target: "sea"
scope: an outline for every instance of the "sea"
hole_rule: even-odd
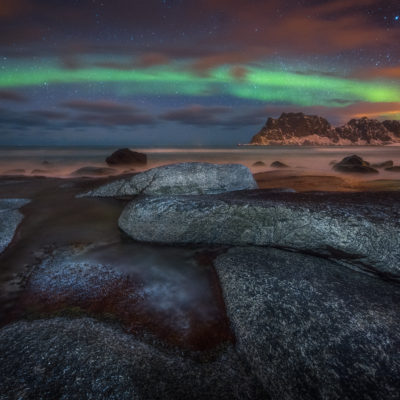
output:
[[[146,154],[148,158],[148,164],[142,168],[135,167],[135,171],[172,163],[187,162],[238,163],[248,166],[254,173],[262,171],[271,170],[270,164],[274,161],[281,161],[300,173],[306,173],[333,174],[332,165],[347,156],[357,154],[370,163],[375,163],[390,160],[396,165],[400,165],[400,146],[349,146],[333,147],[283,146],[234,146],[221,148],[223,147],[145,148],[132,148],[132,149]],[[82,167],[90,166],[97,167],[106,167],[105,158],[114,152],[116,147],[0,147],[0,175],[17,174],[32,176],[36,175],[66,178],[70,177],[73,172]],[[380,178],[398,178],[394,172],[381,171]],[[266,165],[259,167],[252,166],[256,161],[262,161]],[[125,172],[126,167],[121,167],[110,174]]]

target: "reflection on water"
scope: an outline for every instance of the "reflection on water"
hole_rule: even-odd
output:
[[[30,180],[29,184],[26,180],[16,180],[0,188],[0,197],[29,197],[33,200],[21,210],[24,215],[24,219],[13,242],[0,256],[0,283],[2,295],[0,299],[0,324],[20,317],[33,308],[38,314],[58,312],[64,309],[78,308],[95,316],[113,315],[128,331],[138,333],[149,332],[175,345],[197,350],[213,348],[232,338],[220,289],[206,249],[199,247],[173,247],[141,244],[130,240],[119,231],[117,221],[125,202],[113,199],[75,198],[75,194],[84,190],[88,182],[65,184],[65,180],[51,179]],[[7,285],[14,274],[24,271],[25,266],[34,266],[25,288],[16,287],[14,291],[9,290]],[[63,251],[70,248],[78,251],[67,250],[66,255],[55,267],[58,271],[42,269],[42,260],[46,260],[59,249]],[[70,268],[73,264],[93,265],[93,274],[88,277],[79,269]],[[116,275],[122,278],[109,282],[107,277]],[[31,279],[42,283],[38,286],[28,284]],[[107,268],[96,269],[96,265],[103,265]]]
[[[340,161],[343,157],[353,154],[357,154],[372,163],[388,160],[393,160],[395,164],[400,165],[400,146],[357,146],[335,147],[306,147],[274,146],[263,147],[243,146],[244,147],[220,148],[208,148],[156,149],[152,148],[134,149],[147,154],[149,162],[147,168],[177,162],[197,161],[202,162],[225,163],[240,163],[249,167],[255,172],[271,169],[268,165],[279,159],[300,172],[315,173],[333,173],[330,163],[335,160]],[[13,148],[4,149],[0,150],[0,173],[54,176],[67,177],[74,171],[84,166],[105,167],[105,158],[113,152],[115,148]],[[379,176],[392,178],[396,174],[382,170]],[[263,161],[267,167],[251,167],[255,161]],[[115,168],[115,174],[124,172],[127,167]]]

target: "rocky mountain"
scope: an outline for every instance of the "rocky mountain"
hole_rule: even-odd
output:
[[[269,118],[263,128],[252,139],[250,145],[383,145],[396,143],[400,143],[400,121],[387,121],[381,122],[377,120],[365,117],[358,119],[353,119],[343,126],[335,128],[325,119],[321,117],[302,113],[282,113],[278,119]]]

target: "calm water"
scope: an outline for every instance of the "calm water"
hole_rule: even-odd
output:
[[[347,155],[358,154],[366,160],[373,163],[392,159],[396,165],[400,165],[400,146],[360,146],[338,147],[293,147],[271,146],[269,147],[243,147],[221,148],[136,148],[135,150],[147,153],[149,162],[147,168],[176,162],[195,161],[200,161],[218,163],[241,163],[251,168],[253,172],[257,172],[272,169],[268,166],[275,160],[282,161],[300,172],[332,173],[332,167],[329,163],[335,160],[339,161]],[[14,169],[24,169],[18,173],[29,175],[39,175],[63,177],[67,177],[78,168],[85,166],[93,166],[102,167],[106,166],[104,159],[113,152],[116,148],[0,148],[0,173],[4,174],[15,173]],[[253,168],[252,164],[257,161],[265,161],[266,167]],[[382,171],[380,177],[394,177],[393,173]],[[118,173],[127,169],[125,167],[114,172]]]

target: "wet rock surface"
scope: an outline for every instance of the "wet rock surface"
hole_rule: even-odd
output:
[[[33,269],[15,309],[16,318],[26,317],[35,318],[54,315],[58,313],[95,316],[100,319],[109,318],[119,322],[127,332],[139,335],[151,335],[186,350],[195,351],[214,349],[224,343],[233,341],[221,294],[215,273],[208,261],[207,252],[193,249],[153,248],[139,247],[128,242],[124,244],[95,245],[71,247],[55,250]]]
[[[400,299],[400,289],[398,285],[385,282],[379,279],[345,269],[328,261],[313,257],[272,249],[248,248],[236,248],[218,257],[215,264],[221,282],[229,316],[237,338],[236,347],[249,363],[253,371],[268,390],[272,399],[397,399],[400,388],[400,356],[398,351],[400,344],[400,317],[398,306]]]
[[[333,166],[333,169],[339,172],[350,173],[376,174],[378,172],[375,168],[371,167],[369,163],[365,161],[360,157],[356,155],[352,155],[344,158],[338,163]]]
[[[116,170],[112,168],[98,167],[91,166],[87,166],[78,169],[72,172],[71,175],[80,176],[106,176],[111,174],[115,174],[117,172]]]
[[[180,163],[154,168],[126,179],[119,180],[90,191],[80,196],[109,197],[116,197],[131,196],[140,194],[153,195],[166,195],[170,194],[183,195],[189,195],[215,193],[237,190],[250,189],[257,188],[257,185],[249,169],[243,165],[237,164],[227,164],[191,163]]]
[[[391,278],[399,279],[400,273],[400,210],[399,206],[400,194],[396,192],[389,193],[277,193],[272,190],[256,190],[254,191],[242,191],[218,195],[191,196],[141,197],[129,203],[123,211],[119,219],[119,227],[136,240],[148,242],[173,243],[207,243],[235,245],[253,245],[282,247],[304,252],[312,252],[319,255],[339,259],[345,263]]]
[[[49,320],[22,321],[6,326],[0,330],[0,351],[2,358],[0,365],[0,399],[16,398],[21,399],[119,399],[269,399],[255,378],[251,376],[231,347],[207,361],[199,362],[183,356],[176,350],[163,350],[137,340],[133,336],[123,333],[118,327],[86,318],[74,319],[57,318]]]
[[[24,217],[18,209],[30,202],[29,200],[23,199],[0,199],[0,253],[6,248],[11,241],[13,237],[18,226]]]
[[[127,148],[122,148],[124,149],[119,149],[113,153],[105,160],[108,165],[147,165],[147,155],[139,152],[133,151]]]

